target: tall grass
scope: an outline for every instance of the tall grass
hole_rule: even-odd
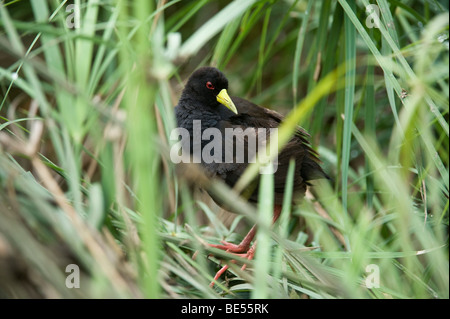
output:
[[[89,1],[67,1],[31,1],[1,1],[0,9],[0,297],[83,298],[101,297],[143,298],[448,298],[449,280],[448,238],[449,146],[448,1],[375,1],[378,16],[366,11],[370,1],[250,0],[220,1]],[[307,129],[332,181],[316,181],[299,205],[291,205],[293,169],[291,165],[281,219],[271,228],[273,176],[263,175],[259,206],[254,208],[219,181],[205,180],[195,168],[176,167],[169,159],[170,131],[176,126],[173,111],[188,75],[201,65],[215,65],[224,71],[230,82],[229,92],[283,113],[287,116],[279,132],[280,146],[287,142],[298,124]],[[224,240],[238,242],[255,221],[259,226],[255,259],[250,262],[203,244]],[[217,195],[242,215],[231,215],[215,205],[199,186]],[[70,263],[80,267],[80,288],[67,288]],[[259,169],[252,165],[236,186],[244,189]],[[226,263],[231,267],[213,287],[208,286],[217,270]],[[73,8],[80,10],[79,27],[73,27]]]

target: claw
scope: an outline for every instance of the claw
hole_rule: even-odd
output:
[[[221,241],[222,245],[212,244],[207,244],[211,247],[216,248],[230,252],[235,253],[241,253],[245,252],[249,250],[249,245],[243,244],[242,243],[238,245],[230,243],[225,241]]]

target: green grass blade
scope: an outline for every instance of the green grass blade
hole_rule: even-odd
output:
[[[344,20],[345,42],[345,67],[346,71],[345,78],[345,99],[344,122],[343,134],[342,167],[342,202],[344,209],[347,209],[348,179],[348,169],[350,161],[351,133],[351,126],[353,122],[353,115],[355,84],[356,62],[356,31],[348,16],[346,16]],[[356,6],[354,1],[350,1],[350,10],[355,11]]]
[[[300,61],[302,54],[303,49],[303,45],[307,29],[308,18],[312,8],[314,1],[309,0],[305,12],[302,22],[300,26],[297,38],[295,51],[294,56],[294,60],[292,78],[293,101],[294,105],[297,105],[297,91],[299,75],[300,67]]]
[[[254,289],[252,292],[252,298],[257,299],[270,298],[270,288],[268,279],[270,270],[271,240],[269,233],[261,230],[256,234],[256,240],[257,244],[256,248],[255,259],[256,263],[255,268],[255,276]],[[274,199],[274,175],[265,173],[261,175],[261,179],[259,196],[258,213],[259,224],[266,228],[266,229],[270,227],[273,215]]]

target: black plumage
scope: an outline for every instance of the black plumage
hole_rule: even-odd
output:
[[[248,166],[248,156],[243,163],[225,163],[225,128],[240,128],[244,131],[248,128],[255,128],[255,135],[258,128],[277,128],[283,120],[283,116],[275,111],[264,108],[239,97],[231,97],[237,110],[237,114],[232,111],[216,100],[217,96],[223,89],[228,90],[228,81],[222,72],[215,68],[209,67],[203,67],[194,72],[189,79],[184,89],[178,104],[175,109],[178,126],[187,129],[193,139],[193,120],[201,120],[201,132],[210,127],[217,128],[222,134],[223,139],[222,150],[222,163],[206,163],[201,160],[202,164],[209,173],[222,179],[232,188]],[[282,203],[288,166],[291,159],[295,159],[294,197],[302,197],[310,180],[321,178],[328,178],[320,166],[320,162],[316,153],[308,142],[309,134],[299,126],[294,135],[278,155],[278,168],[274,176],[275,205]],[[243,143],[247,150],[247,136],[238,137],[233,140],[235,147],[237,143]],[[257,184],[247,200],[254,202],[257,200]],[[203,140],[200,145],[202,150],[211,140]],[[194,148],[191,138],[190,151]],[[212,83],[209,89],[207,83]]]

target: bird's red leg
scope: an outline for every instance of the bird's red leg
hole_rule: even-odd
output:
[[[254,256],[256,249],[256,241],[255,241],[251,248],[247,251],[246,256],[246,257],[248,260],[252,260]],[[279,217],[281,213],[282,206],[280,205],[275,205],[274,209],[273,224],[274,224]],[[244,264],[241,269],[244,271],[247,265],[245,264]]]
[[[281,205],[275,205],[274,208],[273,225],[276,222],[279,217],[281,213],[282,207]]]
[[[233,244],[225,241],[221,241],[222,245],[208,244],[209,246],[227,251],[236,254],[241,255],[249,260],[252,260],[254,256],[256,247],[256,241],[250,248],[250,245],[256,233],[256,225],[254,225],[239,245]],[[214,280],[210,285],[212,287],[214,286],[214,282],[220,278],[220,277],[229,267],[228,265],[224,265],[215,275]],[[274,224],[281,214],[282,205],[275,205],[274,210],[273,222]],[[241,269],[245,270],[247,264],[244,264]],[[236,262],[233,259],[232,262]]]

